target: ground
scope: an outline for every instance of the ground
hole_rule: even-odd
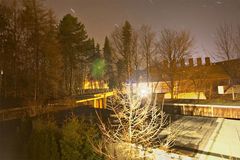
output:
[[[217,123],[217,118],[204,117],[190,116],[174,116],[173,124],[174,128],[178,128],[179,131],[180,129],[180,134],[177,138],[175,143],[176,147],[174,147],[175,150],[181,154],[184,154],[190,156],[194,156],[203,149],[206,145],[214,130],[217,126],[218,122]]]
[[[179,153],[188,155],[192,157],[197,160],[224,160],[222,159],[231,160],[240,160],[240,120],[218,118],[200,117],[186,116],[179,116],[174,123],[177,126],[181,126],[181,131],[182,129],[183,134],[178,137],[176,143],[176,149]]]
[[[207,156],[199,156],[205,160],[218,160],[220,159],[240,160],[240,120],[223,119],[221,122],[221,123],[217,129],[208,142],[208,146],[206,147],[208,154]]]
[[[204,117],[190,116],[178,116],[170,116],[175,126],[180,128],[182,132],[180,136],[177,137],[176,143],[175,152],[189,156],[190,156],[195,160],[218,160],[227,159],[236,160],[240,160],[240,120],[236,120],[219,118]],[[20,149],[17,149],[14,144],[17,140],[17,134],[19,127],[19,120],[13,120],[15,121],[3,122],[0,123],[0,160],[11,160],[16,158],[12,157],[18,157],[17,159],[22,159],[19,153],[15,151]]]

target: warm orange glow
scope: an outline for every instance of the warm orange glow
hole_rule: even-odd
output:
[[[103,81],[92,81],[86,80],[84,84],[84,88],[82,89],[108,89],[109,88],[107,83]]]
[[[204,93],[203,92],[197,93],[199,92],[190,92],[188,93],[178,93],[175,97],[175,98],[180,99],[206,99],[206,97]],[[164,98],[167,99],[171,99],[171,95],[168,91],[168,93],[165,93]]]

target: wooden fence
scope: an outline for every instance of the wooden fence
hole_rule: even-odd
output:
[[[167,103],[165,104],[164,105],[164,110],[166,113],[173,114],[179,114],[193,116],[199,116],[216,117],[229,118],[236,119],[240,119],[240,106],[236,106],[220,105],[213,105],[195,104],[187,104],[171,103]]]

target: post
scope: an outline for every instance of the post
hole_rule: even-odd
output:
[[[3,94],[3,70],[0,70],[0,99],[2,102]]]
[[[235,98],[234,87],[232,85],[232,99],[235,100]]]
[[[97,101],[98,100],[94,99],[93,107],[96,108],[97,108]]]
[[[106,95],[104,95],[103,102],[103,108],[106,109],[107,107],[107,100]]]
[[[103,101],[101,97],[99,100],[99,108],[102,109],[103,103],[102,105]]]
[[[211,106],[211,107],[212,116],[211,114],[212,118],[214,114],[213,113],[213,106]]]
[[[183,105],[183,115],[185,115],[185,105]]]

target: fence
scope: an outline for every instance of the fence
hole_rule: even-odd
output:
[[[164,105],[164,110],[166,113],[173,114],[179,114],[193,116],[199,116],[216,117],[229,118],[236,119],[240,119],[240,106],[236,106],[220,105],[214,105],[196,104],[187,104],[171,103],[167,103],[165,104]]]

